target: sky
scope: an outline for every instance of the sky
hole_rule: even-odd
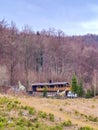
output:
[[[0,22],[3,18],[4,19],[9,23],[12,21],[14,21],[19,29],[21,30],[25,25],[29,25],[30,28],[35,31],[40,31],[44,29],[47,30],[50,28],[54,28],[57,30],[61,30],[67,35],[75,35],[94,34],[98,34],[98,0],[0,0]]]

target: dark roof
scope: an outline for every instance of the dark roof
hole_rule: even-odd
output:
[[[67,82],[54,82],[50,83],[33,83],[32,86],[41,86],[50,85],[48,86],[55,85],[65,85],[70,83]]]

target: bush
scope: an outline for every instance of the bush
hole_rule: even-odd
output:
[[[12,101],[5,97],[0,97],[0,104],[5,104],[9,102],[10,102]]]
[[[15,100],[14,103],[17,104],[21,104],[19,101]]]
[[[98,118],[96,117],[88,116],[87,118],[89,121],[96,122],[98,121]]]
[[[77,130],[93,130],[95,129],[88,127],[90,126],[84,126],[86,127],[81,127]]]
[[[28,106],[21,106],[21,109],[28,110]]]
[[[73,123],[69,120],[64,122],[61,124],[64,126],[71,126],[72,124]]]
[[[0,128],[4,127],[7,123],[7,119],[2,117],[0,117]]]
[[[36,112],[37,111],[33,108],[29,108],[29,114],[34,115]]]
[[[54,114],[49,113],[49,117],[50,121],[54,121]]]
[[[39,117],[44,118],[48,117],[46,116],[48,115],[44,112],[40,111],[38,113]]]
[[[20,126],[24,126],[26,121],[25,119],[20,117],[21,118],[17,118],[16,123],[16,125]]]
[[[18,106],[20,105],[15,102],[9,101],[7,104],[7,108],[9,111],[13,109],[19,109],[20,107]]]
[[[43,93],[43,97],[46,97],[47,95],[47,89],[45,85]]]
[[[91,90],[87,90],[87,92],[85,96],[87,98],[92,98],[93,96],[93,92]]]
[[[36,112],[35,108],[27,106],[21,106],[21,109],[26,110],[30,113],[28,114],[34,115]]]
[[[60,125],[56,125],[58,126],[55,126],[54,130],[63,130],[62,126]]]

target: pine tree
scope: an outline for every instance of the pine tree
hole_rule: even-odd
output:
[[[43,97],[46,97],[47,95],[47,89],[45,85],[43,93]]]
[[[84,93],[83,86],[83,81],[81,79],[78,87],[78,95],[79,97],[83,97]]]
[[[73,75],[72,80],[72,92],[76,93],[77,95],[78,93],[78,85],[77,80],[75,75]]]

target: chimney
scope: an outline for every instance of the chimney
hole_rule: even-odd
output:
[[[52,80],[49,80],[49,83],[52,83]]]

